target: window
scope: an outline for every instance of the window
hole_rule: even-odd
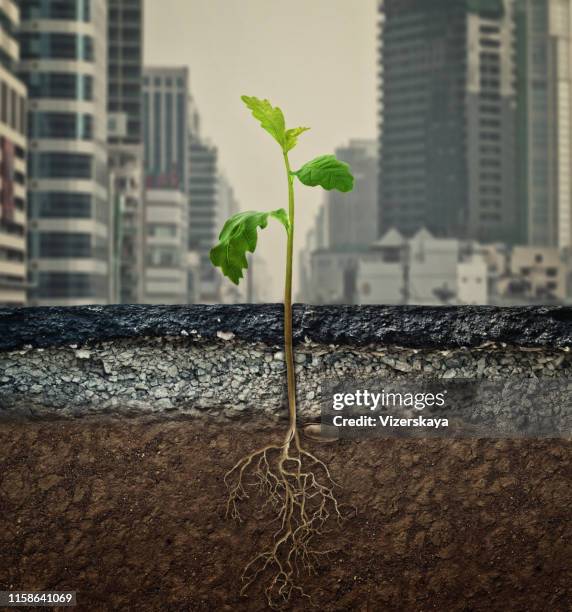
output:
[[[92,239],[91,234],[81,233],[47,232],[40,232],[38,238],[38,247],[39,251],[38,256],[48,258],[66,258],[71,257],[84,258],[88,258],[92,256]]]
[[[0,84],[1,85],[0,98],[0,120],[4,123],[8,123],[8,88],[6,83],[2,81]]]
[[[20,3],[21,19],[51,19],[81,21],[89,22],[90,18],[90,0],[29,0]]]
[[[166,267],[176,267],[180,265],[180,249],[173,247],[151,247],[147,255],[147,262],[149,266]]]
[[[53,152],[49,153],[41,152],[43,153],[31,153],[29,158],[30,162],[30,175],[35,178],[67,178],[88,179],[92,178],[92,173],[93,160],[92,155],[76,153],[57,153]]]
[[[177,228],[175,225],[163,224],[150,224],[148,227],[148,235],[155,237],[177,237]]]
[[[28,204],[31,218],[92,218],[92,198],[91,194],[84,193],[62,192],[40,192],[30,191],[28,197]]]
[[[87,114],[40,112],[31,112],[28,119],[29,123],[29,137],[34,138],[69,139],[91,140],[93,136],[93,117]]]
[[[173,163],[173,133],[173,95],[171,92],[167,92],[165,96],[165,115],[166,125],[165,129],[166,135],[166,170],[171,170]]]
[[[72,297],[76,298],[85,297],[106,297],[108,290],[108,279],[104,276],[99,276],[88,273],[76,272],[39,272],[38,277],[38,287],[37,294],[39,298],[61,298]]]
[[[74,73],[58,73],[32,72],[25,76],[28,87],[28,91],[30,98],[40,98],[73,99],[89,101],[93,100],[93,76]]]
[[[89,36],[70,33],[38,32],[23,32],[20,36],[20,48],[21,58],[25,60],[36,59],[60,59],[93,61],[94,57],[93,48],[93,39]]]

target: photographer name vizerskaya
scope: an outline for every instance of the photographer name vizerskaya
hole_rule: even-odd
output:
[[[436,429],[441,428],[448,427],[449,423],[447,418],[435,418],[419,416],[408,418],[401,418],[388,415],[378,415],[377,419],[372,416],[363,415],[355,418],[347,417],[340,415],[333,416],[332,424],[336,427],[375,427],[379,424],[383,427],[427,427]]]

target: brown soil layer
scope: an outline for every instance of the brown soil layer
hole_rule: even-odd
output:
[[[0,423],[0,590],[78,590],[78,611],[267,610],[259,588],[239,598],[240,572],[252,555],[268,542],[270,532],[254,500],[246,521],[239,525],[224,518],[225,492],[221,477],[244,453],[281,436],[282,428],[267,429],[254,425],[203,425],[195,421],[165,422],[64,421],[39,423]],[[572,443],[568,441],[378,440],[307,445],[331,466],[332,476],[340,482],[339,500],[356,505],[359,513],[329,534],[323,545],[338,550],[322,560],[316,575],[301,580],[317,608],[298,599],[289,610],[408,611],[503,611],[551,612],[572,610]]]

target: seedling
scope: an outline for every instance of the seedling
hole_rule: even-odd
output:
[[[246,253],[256,251],[258,228],[265,229],[271,216],[285,228],[287,241],[284,299],[284,332],[289,424],[283,442],[279,444],[270,444],[243,457],[225,476],[224,481],[228,488],[227,515],[241,521],[240,505],[248,496],[246,487],[252,478],[265,500],[265,506],[272,508],[278,528],[268,549],[256,554],[244,568],[241,595],[261,576],[270,575],[265,591],[269,605],[275,608],[287,603],[295,592],[307,597],[298,583],[299,572],[303,569],[311,573],[319,557],[329,552],[315,548],[314,541],[329,518],[340,520],[342,516],[334,491],[335,484],[325,463],[303,448],[297,427],[296,386],[292,332],[292,279],[295,218],[294,183],[296,179],[306,186],[320,186],[327,190],[351,191],[354,180],[348,165],[331,155],[324,155],[311,160],[296,171],[292,171],[288,153],[296,146],[298,137],[310,128],[300,127],[287,129],[281,109],[255,97],[242,96],[243,101],[261,125],[280,146],[284,162],[288,188],[288,212],[282,208],[267,212],[248,211],[236,214],[227,220],[219,236],[219,243],[210,251],[210,260],[237,286],[248,266]]]

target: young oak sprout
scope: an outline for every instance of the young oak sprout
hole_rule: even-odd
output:
[[[242,458],[224,477],[229,491],[226,514],[240,520],[239,504],[248,497],[245,486],[251,477],[266,500],[265,504],[273,509],[279,526],[268,549],[254,556],[244,569],[242,593],[261,575],[268,570],[270,577],[265,592],[269,605],[275,608],[288,602],[295,592],[307,596],[296,581],[301,568],[311,573],[319,556],[330,552],[313,548],[313,541],[329,518],[341,519],[340,507],[333,491],[335,485],[325,464],[303,448],[297,428],[296,409],[296,388],[292,333],[292,279],[295,218],[294,183],[296,179],[306,186],[320,186],[327,190],[352,191],[354,180],[349,165],[332,155],[320,156],[306,163],[296,171],[292,171],[288,154],[296,146],[298,137],[310,128],[300,127],[287,129],[282,111],[267,100],[243,95],[243,101],[264,129],[271,135],[281,148],[286,172],[288,191],[288,212],[282,208],[266,212],[251,211],[238,213],[227,220],[219,236],[219,243],[210,251],[210,259],[233,283],[238,284],[248,266],[246,252],[255,252],[259,228],[264,230],[270,217],[280,222],[286,231],[287,243],[284,300],[284,335],[288,398],[289,426],[282,444],[268,445]]]

